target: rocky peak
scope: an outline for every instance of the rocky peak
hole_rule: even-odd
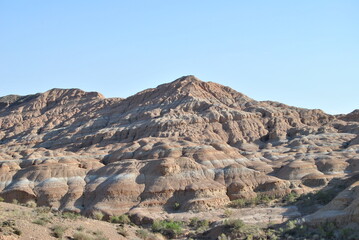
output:
[[[15,95],[6,95],[8,96],[0,97],[0,109],[3,108],[7,107],[21,98],[23,96]]]
[[[33,106],[29,108],[32,110],[36,109],[40,109],[46,106],[53,104],[60,104],[60,105],[72,100],[83,101],[89,101],[94,99],[100,100],[105,98],[103,95],[97,92],[86,92],[80,89],[73,88],[71,89],[66,89],[54,88],[43,93],[40,93],[22,96],[18,95],[8,95],[0,98],[0,111],[9,108],[18,108],[24,106],[26,110],[28,107],[26,106]]]
[[[94,98],[104,99],[105,97],[101,94],[97,92],[86,92],[80,89],[74,88],[68,89],[54,88],[40,95],[50,100],[58,100],[63,98],[68,99],[81,98],[85,98],[89,99]]]
[[[202,81],[193,75],[186,75],[188,76],[183,76],[173,81],[172,83],[189,83],[202,82],[204,81]]]
[[[0,111],[5,110],[8,108],[15,107],[22,104],[30,101],[35,98],[39,96],[41,94],[32,94],[30,95],[21,96],[19,95],[9,95],[2,97],[0,97]]]
[[[256,102],[245,95],[225,86],[211,82],[204,82],[192,75],[180,77],[172,82],[160,85],[155,88],[147,89],[126,99],[126,101],[131,103],[129,105],[158,105],[192,101],[203,102],[207,104],[222,105],[229,107],[237,107],[242,108],[241,105],[244,105],[249,102]]]
[[[346,121],[354,121],[359,122],[359,109],[357,109],[348,114],[344,115],[340,115],[339,118],[340,119]]]
[[[105,98],[102,94],[95,92],[86,92],[82,90],[74,88],[72,89],[65,89],[55,88],[42,93],[37,95],[36,98],[32,99],[24,105],[24,109],[32,111],[35,110],[40,110],[43,112],[55,107],[56,108],[63,106],[68,106],[73,104],[77,105],[77,103],[88,103],[92,101],[101,100]]]

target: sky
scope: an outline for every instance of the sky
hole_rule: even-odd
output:
[[[175,0],[102,0],[63,0],[59,1],[37,0],[26,0],[0,1],[0,96],[11,94],[23,95],[46,91],[52,88],[78,88],[88,91],[97,91],[108,97],[127,97],[147,88],[155,87],[160,84],[172,81],[184,75],[194,75],[204,81],[216,82],[228,86],[257,100],[272,100],[299,107],[321,109],[330,114],[348,113],[359,107],[359,0],[330,0],[272,1],[260,0],[247,1]]]

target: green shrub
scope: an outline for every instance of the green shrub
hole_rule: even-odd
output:
[[[296,202],[300,196],[301,195],[299,195],[296,193],[292,192],[283,197],[282,202],[288,204],[292,204]]]
[[[63,212],[61,215],[62,218],[66,219],[75,220],[81,217],[82,216],[78,213],[74,212]]]
[[[251,239],[256,240],[269,239],[274,240],[285,239],[292,240],[296,239],[301,240],[309,239],[342,240],[355,240],[359,239],[359,229],[341,228],[333,222],[329,222],[321,224],[318,226],[311,226],[304,223],[301,223],[297,220],[291,220],[286,223],[283,227],[279,228],[274,228],[272,227],[261,229],[253,225],[244,224],[242,220],[234,220],[233,219],[224,221],[224,227],[222,235],[219,236],[218,239]]]
[[[334,190],[322,190],[318,192],[315,194],[315,198],[318,202],[320,204],[324,205],[328,203],[333,199],[335,198],[335,196],[339,193]]]
[[[54,237],[58,238],[62,238],[64,233],[67,229],[66,227],[60,225],[57,225],[53,226],[51,230],[52,230],[52,233]]]
[[[46,222],[41,219],[37,219],[32,222],[32,223],[43,226],[46,225]]]
[[[81,232],[78,232],[73,235],[73,240],[92,240],[92,237],[86,234]]]
[[[135,231],[137,237],[139,237],[141,239],[147,239],[149,235],[149,232],[147,230],[143,229],[138,229],[140,230],[136,230],[136,233]]]
[[[224,222],[224,225],[227,229],[226,234],[225,236],[229,239],[267,239],[264,231],[254,225],[249,225],[245,224],[242,220],[238,219],[231,219],[233,220],[228,220]]]
[[[257,196],[253,198],[245,199],[237,199],[232,201],[229,205],[229,207],[235,208],[254,207],[252,206],[263,205],[268,205],[271,201],[276,199],[276,197],[272,195],[264,194],[257,194]]]
[[[225,222],[225,226],[226,226],[230,228],[232,228],[236,230],[239,230],[245,226],[245,225],[243,221],[239,219],[234,219],[236,220],[226,220]]]
[[[42,217],[41,217],[33,221],[32,223],[43,226],[47,224],[48,223],[52,222],[51,221],[48,217],[44,216]]]
[[[229,205],[229,207],[236,208],[243,208],[247,206],[248,204],[246,199],[238,199],[231,201],[231,203]]]
[[[225,209],[223,213],[223,215],[225,218],[229,218],[233,213],[234,212],[229,209]]]
[[[218,240],[231,240],[231,238],[226,236],[223,232],[218,238]]]
[[[25,205],[26,207],[33,208],[37,207],[37,205],[35,201],[32,200],[25,203]]]
[[[0,197],[0,202],[4,202],[4,198]]]
[[[75,240],[107,240],[109,239],[103,236],[96,236],[94,237],[89,235],[82,232],[78,232],[74,234],[72,239]]]
[[[122,235],[123,237],[127,237],[129,235],[127,231],[124,227],[125,226],[118,226],[116,229],[118,234]],[[137,232],[136,230],[136,234],[137,236]]]
[[[207,220],[201,220],[197,218],[191,218],[190,221],[189,226],[195,229],[205,230],[206,229],[209,227],[209,221]]]
[[[261,204],[267,204],[273,200],[276,199],[274,196],[265,194],[260,194],[255,198],[256,204],[256,205]]]
[[[43,207],[37,207],[33,210],[37,213],[40,214],[47,213],[51,212],[51,208],[49,207],[41,206]]]
[[[359,229],[341,228],[337,226],[332,222],[324,223],[318,226],[310,226],[305,224],[301,224],[294,220],[290,220],[292,221],[288,221],[284,228],[281,228],[276,231],[276,236],[280,239],[324,239],[329,240],[350,239],[352,240],[359,239]]]
[[[173,210],[178,211],[180,209],[181,205],[177,202],[175,202],[173,206]]]
[[[124,214],[123,215],[117,216],[111,216],[109,220],[112,223],[127,224],[131,224],[131,220],[129,219],[128,215]]]
[[[94,211],[92,216],[93,216],[94,219],[98,220],[102,220],[104,216],[104,214],[100,211]]]
[[[312,206],[316,204],[326,205],[327,204],[336,197],[338,193],[338,189],[337,189],[331,188],[333,189],[321,190],[315,193],[310,193],[302,195],[298,198],[298,204],[301,206],[305,207]]]
[[[192,228],[195,232],[197,234],[203,232],[204,232],[209,229],[210,222],[207,220],[201,220],[195,217],[196,218],[191,218],[188,226]]]
[[[161,221],[155,221],[152,226],[152,231],[154,232],[158,232],[171,238],[175,237],[181,234],[183,230],[182,227],[182,223],[180,222],[175,221],[171,220],[163,220]]]

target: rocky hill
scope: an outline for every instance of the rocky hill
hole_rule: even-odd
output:
[[[146,217],[151,216],[151,209],[161,209],[170,213],[174,208],[179,211],[205,211],[222,208],[237,199],[250,199],[260,195],[283,197],[289,194],[303,194],[344,183],[343,191],[326,206],[306,217],[307,221],[318,222],[325,221],[329,218],[342,223],[359,222],[357,194],[359,181],[355,180],[359,170],[359,125],[358,110],[346,115],[333,116],[318,110],[303,109],[269,101],[256,101],[230,88],[214,83],[201,81],[193,76],[186,76],[167,84],[143,91],[127,98],[106,98],[97,92],[87,92],[77,89],[53,89],[43,93],[25,96],[10,95],[0,98],[0,196],[10,203],[15,199],[20,202],[35,201],[38,206],[48,206],[63,211],[71,211],[89,215],[99,211],[108,216],[126,213],[140,213]]]

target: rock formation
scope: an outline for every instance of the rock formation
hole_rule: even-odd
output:
[[[201,81],[193,76],[186,76],[167,84],[143,91],[125,99],[117,98],[106,98],[95,92],[87,92],[77,89],[53,89],[44,93],[25,96],[10,95],[0,98],[0,196],[9,201],[16,199],[22,202],[34,200],[40,205],[45,205],[62,210],[74,211],[90,215],[94,211],[101,211],[108,215],[119,214],[143,207],[161,207],[170,212],[175,205],[182,210],[198,211],[222,206],[235,199],[253,197],[260,193],[282,196],[291,192],[304,193],[325,187],[332,179],[348,177],[358,171],[359,135],[359,122],[357,110],[347,115],[333,116],[322,111],[298,108],[271,101],[256,101],[230,88],[214,83]],[[353,219],[359,219],[357,208],[354,213]]]

